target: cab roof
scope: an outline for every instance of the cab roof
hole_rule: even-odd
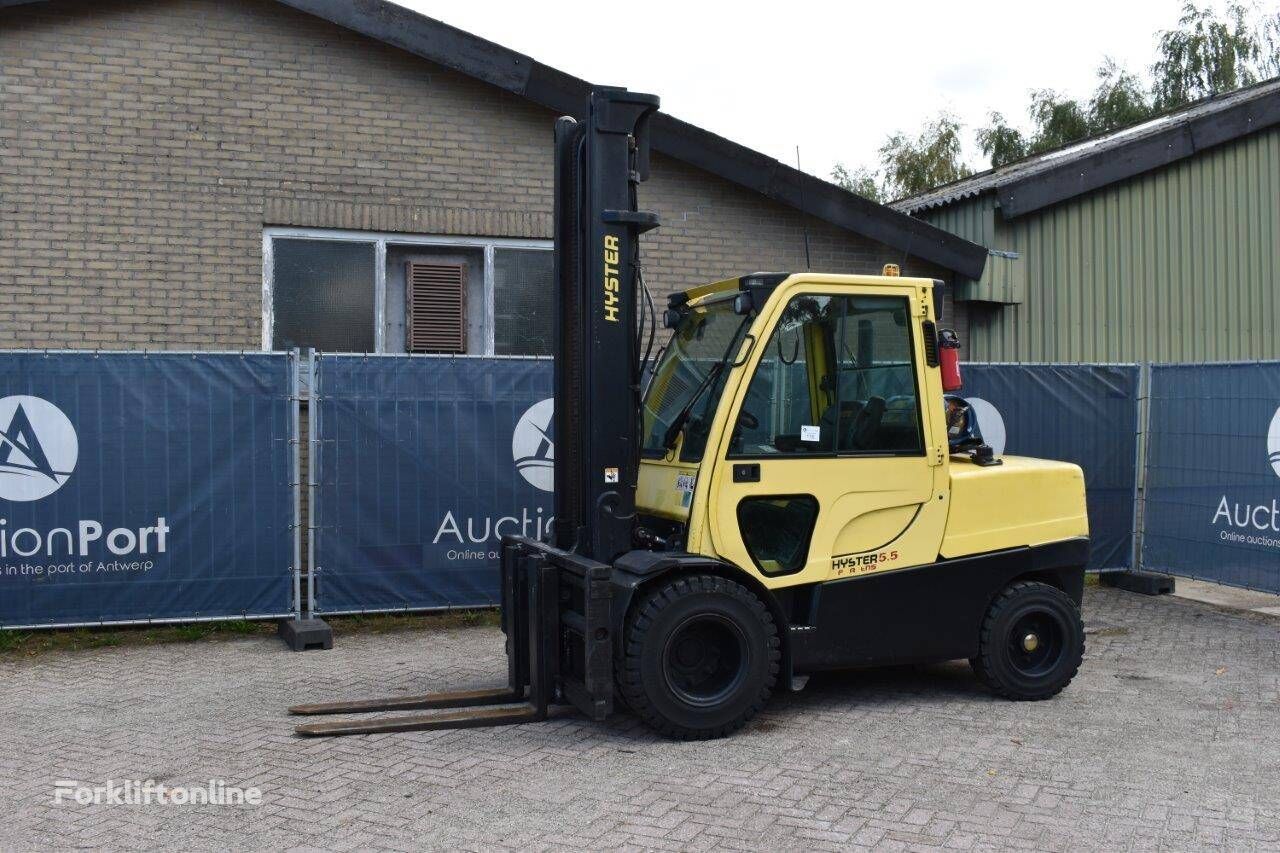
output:
[[[799,273],[783,272],[756,272],[701,285],[673,294],[669,299],[669,304],[672,308],[732,292],[755,292],[760,294],[759,306],[780,285],[794,281],[807,281],[823,284],[852,285],[896,285],[912,287],[935,285],[941,283],[934,279],[881,275],[837,274],[807,271]]]

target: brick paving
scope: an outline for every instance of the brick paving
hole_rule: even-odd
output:
[[[1042,704],[1009,703],[988,696],[961,663],[815,678],[803,694],[778,697],[746,731],[727,741],[687,744],[661,741],[627,715],[600,726],[572,717],[515,728],[306,740],[295,738],[283,707],[296,702],[493,683],[502,663],[495,629],[341,637],[332,653],[290,654],[274,640],[91,651],[1,662],[0,848],[92,847],[166,849],[263,848],[337,849],[506,848],[995,849],[1280,849],[1280,619],[1227,612],[1197,603],[1091,588],[1085,607],[1090,649],[1081,675],[1059,698]],[[53,780],[153,779],[173,785],[197,785],[212,777],[263,790],[262,806],[153,806],[53,804]]]

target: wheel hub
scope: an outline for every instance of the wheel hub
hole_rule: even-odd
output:
[[[748,653],[746,639],[738,625],[718,614],[698,614],[688,618],[675,629],[669,637],[663,657],[663,671],[668,687],[680,699],[688,704],[705,707],[721,702],[733,692],[744,678]]]
[[[1008,660],[1022,676],[1032,678],[1042,677],[1053,671],[1066,649],[1068,628],[1057,615],[1050,611],[1036,608],[1025,612],[1015,620],[1008,634]]]

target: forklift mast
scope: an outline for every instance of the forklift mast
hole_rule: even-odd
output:
[[[546,719],[552,704],[570,704],[593,719],[604,719],[613,709],[613,585],[611,561],[631,549],[640,453],[640,313],[639,235],[659,225],[655,214],[637,211],[637,185],[648,177],[648,125],[660,102],[656,96],[606,88],[592,90],[582,122],[563,117],[555,124],[555,387],[554,440],[561,450],[555,454],[555,518],[548,543],[511,535],[503,537],[500,566],[502,629],[507,638],[508,680],[507,687],[293,706],[289,712],[305,716],[419,710],[433,713],[300,724],[298,734],[317,736],[506,725]]]
[[[639,235],[659,225],[655,214],[637,211],[637,186],[649,176],[649,120],[660,104],[658,97],[617,88],[597,88],[591,92],[582,122],[563,116],[555,125],[555,182],[554,219],[556,303],[555,309],[554,440],[560,451],[555,454],[555,512],[552,546],[606,563],[631,547],[639,462],[640,360],[640,302]]]

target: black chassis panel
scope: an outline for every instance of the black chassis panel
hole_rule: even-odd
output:
[[[618,626],[624,621],[639,588],[648,582],[666,575],[703,573],[723,576],[746,586],[759,596],[772,613],[784,638],[787,627],[791,623],[795,588],[770,591],[752,575],[733,564],[710,556],[680,552],[659,552],[638,550],[622,554],[613,564],[612,582],[614,587],[613,609]],[[620,637],[621,631],[615,629],[615,636]]]
[[[977,652],[981,622],[994,597],[1016,579],[1039,580],[1061,588],[1079,605],[1083,596],[1084,567],[1090,550],[1087,537],[1032,547],[1024,547],[943,561],[918,567],[817,584],[809,625],[793,625],[791,630],[793,667],[796,673],[884,665],[930,662],[973,657]]]

